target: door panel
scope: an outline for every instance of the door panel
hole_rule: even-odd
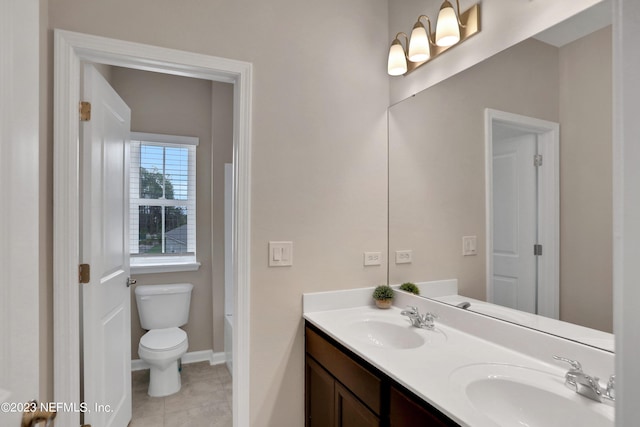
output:
[[[526,134],[519,136],[493,142],[493,244],[493,303],[532,313],[536,312],[537,263],[532,250],[537,238],[537,176],[533,160],[537,150],[536,134]]]
[[[334,401],[334,378],[312,359],[306,356],[306,373],[305,377],[306,391],[306,412],[307,416],[306,423],[306,427],[328,427],[333,425],[334,411],[333,413]]]
[[[336,380],[335,387],[335,427],[375,427],[380,426],[380,419],[372,412],[359,400],[355,396],[339,383]]]
[[[82,287],[84,400],[90,409],[85,415],[84,422],[95,426],[114,427],[126,427],[131,418],[130,301],[130,290],[126,283],[129,276],[128,219],[129,187],[128,183],[129,155],[130,109],[92,65],[85,65],[83,99],[92,105],[91,121],[82,122],[82,230],[81,261],[91,265],[91,281]]]

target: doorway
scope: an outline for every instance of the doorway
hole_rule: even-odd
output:
[[[54,64],[54,197],[57,202],[54,207],[54,361],[54,396],[57,401],[80,402],[80,339],[78,272],[80,229],[79,202],[80,198],[78,177],[79,141],[78,108],[80,97],[80,64],[84,61],[229,83],[234,84],[234,99],[233,162],[236,167],[234,173],[234,225],[233,230],[235,326],[233,332],[233,426],[249,424],[249,313],[250,217],[249,204],[250,200],[251,104],[251,64],[243,62],[65,31],[56,30],[54,36],[55,53]],[[79,413],[59,413],[57,421],[63,425],[79,425]]]
[[[559,127],[557,123],[490,109],[485,109],[485,166],[487,243],[486,267],[487,301],[494,303],[558,319],[559,312]]]

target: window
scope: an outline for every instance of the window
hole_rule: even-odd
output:
[[[131,132],[130,208],[130,242],[131,268],[133,273],[143,273],[194,270],[200,265],[196,261],[196,232],[195,155],[199,138]]]

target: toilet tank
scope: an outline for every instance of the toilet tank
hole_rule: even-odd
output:
[[[191,293],[194,285],[187,283],[182,284],[160,285],[140,285],[135,288],[136,301],[140,320],[142,328],[148,330],[184,326],[188,321]]]

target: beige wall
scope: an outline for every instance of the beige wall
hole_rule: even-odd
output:
[[[252,117],[251,282],[251,418],[253,426],[302,426],[304,417],[303,323],[301,316],[301,293],[373,285],[386,282],[386,265],[363,268],[363,251],[386,251],[386,112],[389,82],[384,72],[388,45],[386,0],[299,2],[291,0],[263,1],[254,0],[205,2],[194,0],[171,2],[114,0],[110,1],[51,0],[49,4],[49,28],[59,28],[253,62],[254,68]],[[269,240],[294,240],[294,266],[287,268],[267,268],[267,245]]]
[[[197,238],[197,258],[201,265],[198,271],[186,272],[135,275],[138,284],[192,283],[194,287],[188,325],[184,326],[189,336],[189,351],[210,350],[223,351],[223,325],[220,321],[217,329],[213,327],[214,314],[221,319],[223,314],[220,304],[214,312],[213,304],[218,302],[212,297],[215,292],[223,295],[224,266],[213,267],[213,249],[220,250],[223,246],[223,240],[211,238],[221,230],[214,230],[212,208],[220,209],[224,202],[219,191],[214,195],[218,182],[211,179],[225,161],[231,161],[233,101],[227,95],[233,91],[232,85],[228,84],[116,67],[110,72],[112,85],[132,110],[132,131],[199,137],[200,142],[196,150]],[[132,292],[132,359],[138,359],[137,349],[140,337],[146,332],[140,326],[135,296]],[[228,121],[222,122],[218,119],[217,138],[212,137],[213,108],[225,115]],[[213,87],[224,96],[213,98],[212,93]],[[221,154],[220,158],[213,158],[214,150]],[[216,349],[213,344],[215,337],[220,344]],[[218,222],[217,227],[224,226]]]
[[[558,122],[558,53],[556,48],[535,40],[528,40],[513,47],[390,108],[389,135],[390,193],[390,283],[459,278],[459,294],[484,300],[486,292],[485,207],[484,119],[485,109],[489,108]],[[478,236],[478,256],[462,256],[462,236]],[[413,249],[413,263],[394,265],[395,250]]]
[[[560,69],[561,174],[560,179],[561,189],[561,242],[560,246],[561,276],[560,315],[562,320],[611,332],[613,328],[612,271],[612,205],[612,51],[611,26],[562,47],[559,51]]]
[[[459,293],[470,297],[485,299],[485,254],[484,107],[560,122],[560,319],[610,332],[612,327],[612,227],[611,28],[607,27],[559,49],[532,39],[523,42],[390,108],[390,241],[390,283],[459,278]],[[462,257],[462,235],[478,235],[478,256]],[[413,249],[413,264],[394,265],[394,250]]]

